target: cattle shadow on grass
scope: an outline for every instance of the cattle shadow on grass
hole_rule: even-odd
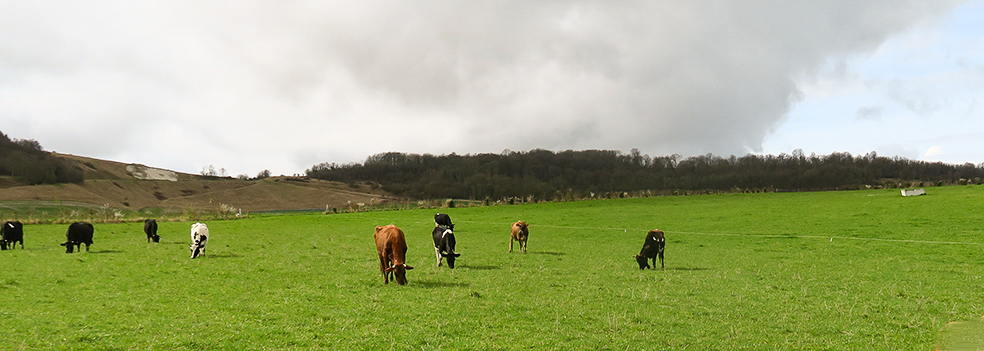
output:
[[[417,285],[423,288],[431,289],[432,288],[458,287],[469,287],[471,284],[463,283],[448,282],[438,281],[417,281],[415,282],[411,280],[408,284]]]
[[[547,252],[549,251],[533,252],[532,251],[528,253],[535,254],[541,254],[546,255],[561,256],[566,255],[566,253],[558,252]]]
[[[213,258],[236,258],[241,257],[240,255],[228,253],[226,254],[207,254],[207,253],[198,257]]]
[[[666,270],[683,271],[704,271],[709,270],[709,268],[693,267],[668,267],[664,269]]]
[[[117,250],[93,250],[88,252],[88,253],[93,254],[113,254],[122,253],[125,251]]]
[[[459,268],[465,268],[479,270],[495,270],[503,268],[500,266],[494,266],[488,265],[480,266],[464,265],[460,265]]]

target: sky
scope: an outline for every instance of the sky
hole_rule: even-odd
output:
[[[0,1],[0,131],[14,139],[35,139],[47,150],[197,174],[210,165],[231,175],[300,174],[317,164],[361,162],[373,154],[391,151],[434,155],[533,150],[637,150],[648,155],[728,155],[850,152],[955,164],[984,163],[984,61],[984,0],[748,1],[246,1]]]

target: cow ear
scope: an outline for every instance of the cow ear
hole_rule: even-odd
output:
[[[411,266],[407,265],[404,264],[404,266],[406,270],[410,270],[415,269]]]

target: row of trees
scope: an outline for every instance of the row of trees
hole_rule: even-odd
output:
[[[41,145],[36,140],[11,139],[0,131],[0,175],[15,177],[21,181],[31,185],[55,183],[82,183],[84,179],[82,170],[72,167],[66,162],[53,156],[49,153],[44,151]]]
[[[563,151],[559,152],[537,149],[526,152],[506,151],[500,154],[450,155],[409,154],[392,152],[369,156],[363,164],[321,163],[306,171],[308,177],[351,183],[368,181],[378,183],[386,190],[398,195],[414,198],[459,198],[478,199],[534,196],[543,199],[550,199],[572,193],[582,196],[591,193],[626,192],[645,190],[727,190],[739,189],[820,190],[856,189],[866,185],[877,186],[897,184],[900,180],[955,183],[961,179],[980,180],[984,175],[984,166],[970,164],[954,165],[879,156],[874,152],[859,157],[844,153],[805,156],[801,149],[791,154],[730,156],[726,158],[710,154],[685,158],[678,155],[651,157],[634,149],[628,154],[610,150]]]

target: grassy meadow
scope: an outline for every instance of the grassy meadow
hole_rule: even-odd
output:
[[[946,322],[979,318],[984,312],[984,215],[984,186],[929,188],[926,196],[902,198],[897,190],[806,193],[709,195],[444,209],[455,220],[459,257],[456,269],[436,268],[431,237],[435,209],[343,214],[254,215],[249,219],[207,222],[212,234],[205,257],[189,260],[190,222],[160,222],[161,244],[147,244],[140,223],[97,224],[91,253],[65,254],[61,245],[67,225],[25,225],[26,250],[0,251],[0,324],[5,332],[1,348],[17,350],[303,350],[311,349],[422,350],[479,349],[692,350],[931,350]],[[372,237],[375,225],[395,224],[403,229],[408,239],[408,286],[383,285]],[[632,256],[640,250],[647,229],[664,229],[668,238],[665,269],[639,271]],[[529,253],[507,253],[509,225],[518,218],[530,223]]]

